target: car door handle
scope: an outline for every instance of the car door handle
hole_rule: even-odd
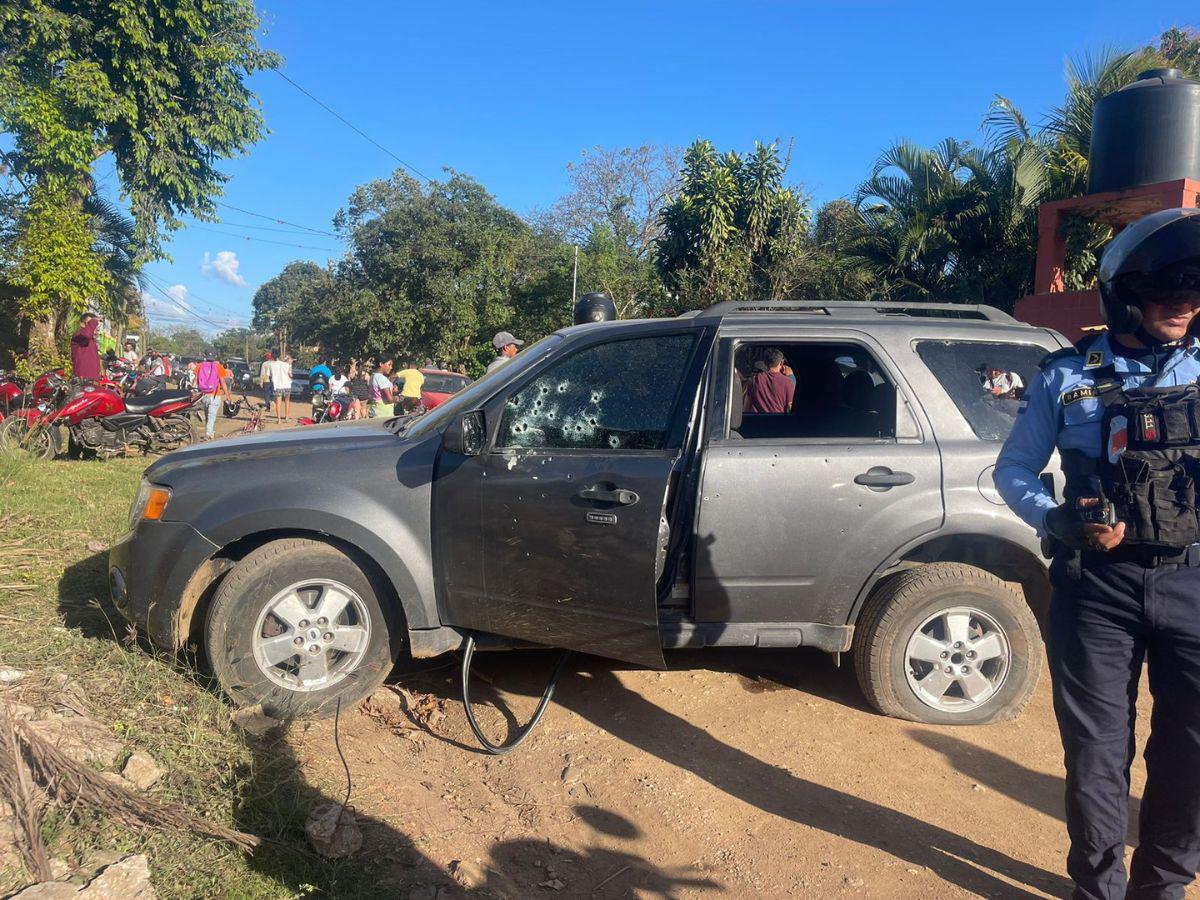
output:
[[[882,466],[870,468],[867,472],[857,475],[854,479],[855,483],[877,491],[888,490],[893,487],[910,484],[915,480],[915,476],[906,472],[893,472],[890,468]]]
[[[636,492],[625,489],[605,489],[598,486],[592,486],[579,492],[577,496],[588,501],[611,503],[620,506],[628,506],[636,504],[640,498]]]

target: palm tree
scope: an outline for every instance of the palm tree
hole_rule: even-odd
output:
[[[933,148],[924,148],[906,140],[892,146],[879,157],[870,177],[859,187],[855,200],[865,227],[853,251],[880,279],[887,294],[898,299],[938,299],[946,296],[957,250],[955,227],[957,217],[977,203],[965,183],[971,169],[967,162],[970,147],[948,138]]]
[[[141,293],[145,286],[145,281],[137,255],[136,228],[134,221],[117,205],[92,192],[84,201],[84,208],[90,217],[93,231],[96,237],[92,250],[102,257],[109,279],[107,294],[103,301],[105,312],[117,321],[127,321],[130,316],[141,313]]]

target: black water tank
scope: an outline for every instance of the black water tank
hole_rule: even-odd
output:
[[[1200,180],[1200,81],[1184,78],[1179,70],[1160,68],[1141,72],[1136,81],[1104,97],[1096,103],[1093,114],[1089,164],[1089,193],[1121,190],[1144,185],[1187,178]]]
[[[573,321],[575,325],[614,320],[618,318],[617,310],[613,301],[605,292],[593,292],[584,295],[575,305]]]

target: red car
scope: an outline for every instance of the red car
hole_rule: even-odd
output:
[[[433,409],[445,401],[472,382],[468,376],[449,371],[430,368],[421,368],[421,372],[425,377],[422,387],[421,402],[426,411]],[[403,382],[398,380],[398,387],[402,387]]]

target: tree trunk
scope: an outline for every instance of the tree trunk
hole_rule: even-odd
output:
[[[59,316],[54,313],[49,313],[46,317],[38,318],[32,322],[29,331],[28,346],[31,356],[41,353],[56,353],[58,348],[58,340],[60,328]]]

